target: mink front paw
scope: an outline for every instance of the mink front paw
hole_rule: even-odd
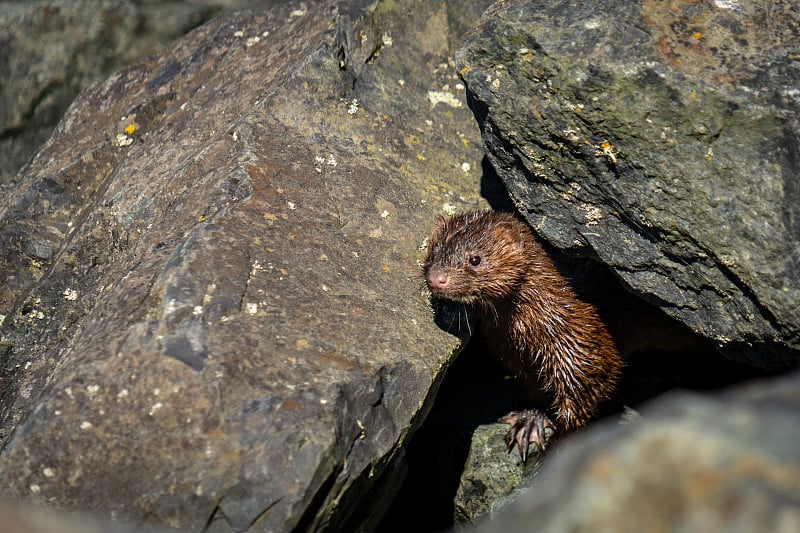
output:
[[[527,461],[529,444],[534,442],[542,453],[545,449],[548,436],[545,429],[551,429],[551,435],[555,431],[555,427],[549,418],[542,412],[534,409],[527,409],[519,411],[512,411],[498,420],[511,426],[504,438],[509,454],[516,444],[523,462]]]

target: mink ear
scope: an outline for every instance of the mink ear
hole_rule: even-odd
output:
[[[446,221],[443,215],[436,215],[435,219],[434,220],[434,226],[433,228],[434,232],[439,230],[439,229],[443,227]]]
[[[502,228],[502,233],[507,237],[503,240],[506,240],[516,248],[523,249],[525,245],[523,244],[526,242],[524,230],[519,225],[517,221],[503,221],[497,224],[498,229]]]

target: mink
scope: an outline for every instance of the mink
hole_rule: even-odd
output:
[[[601,403],[610,398],[621,375],[623,360],[614,341],[595,306],[580,297],[568,278],[560,272],[549,250],[525,222],[513,214],[493,211],[470,211],[447,218],[439,217],[428,242],[423,268],[426,284],[434,298],[457,302],[470,307],[478,319],[478,330],[507,370],[519,380],[532,397],[545,397],[548,405],[544,410],[536,408],[512,411],[499,420],[511,426],[504,438],[510,453],[516,445],[523,461],[527,460],[529,443],[534,443],[544,452],[548,427],[556,438],[582,427],[595,416]]]

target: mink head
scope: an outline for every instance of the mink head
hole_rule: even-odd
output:
[[[499,300],[511,299],[524,278],[530,265],[528,254],[532,251],[530,229],[513,215],[488,211],[471,211],[445,219],[439,217],[433,232],[428,241],[427,254],[423,264],[423,269],[427,286],[435,297],[467,304],[481,304],[490,305]]]

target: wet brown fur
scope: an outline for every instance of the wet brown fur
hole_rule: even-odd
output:
[[[557,269],[544,247],[527,224],[511,214],[488,211],[471,211],[446,219],[439,217],[429,241],[423,266],[426,282],[435,297],[467,304],[476,311],[479,319],[479,329],[502,362],[521,382],[534,398],[545,394],[549,401],[557,435],[582,427],[597,413],[598,405],[611,396],[621,373],[622,359],[595,307],[579,298],[567,279]],[[430,281],[438,276],[446,276],[446,288]],[[480,256],[480,263],[474,267],[469,261]]]

